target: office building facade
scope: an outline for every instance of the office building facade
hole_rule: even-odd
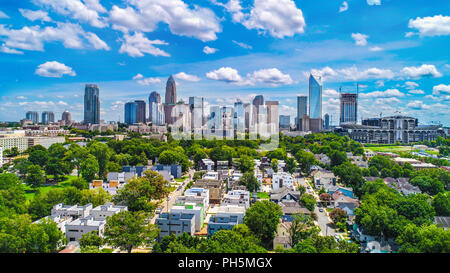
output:
[[[87,124],[100,124],[100,106],[99,89],[97,85],[93,84],[87,84],[85,88],[84,105],[84,123]]]
[[[321,119],[322,117],[322,87],[320,77],[316,77],[311,74],[309,78],[309,117],[312,119]]]
[[[39,122],[39,116],[38,112],[32,111],[30,111],[26,113],[26,118],[27,120],[31,120],[33,124],[38,124]]]
[[[135,102],[130,102],[126,103],[124,108],[125,114],[124,112],[125,118],[124,122],[127,124],[132,124],[137,123],[137,103]]]
[[[54,123],[55,121],[55,117],[53,112],[49,111],[46,111],[42,113],[42,115],[41,119],[43,124],[45,124]]]
[[[357,122],[357,111],[358,105],[357,101],[358,99],[358,94],[348,93],[341,93],[340,96],[340,124],[356,124]]]
[[[146,117],[146,102],[143,100],[137,100],[135,101],[136,105],[136,123],[146,123],[147,118]]]

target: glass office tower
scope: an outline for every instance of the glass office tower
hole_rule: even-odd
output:
[[[311,74],[309,78],[309,117],[312,119],[321,119],[322,117],[322,87],[320,77],[316,77]]]
[[[125,123],[128,124],[132,124],[136,123],[137,119],[137,115],[136,117],[137,111],[137,103],[135,102],[129,102],[125,104],[124,112],[125,110]]]
[[[84,123],[87,124],[100,124],[100,108],[99,89],[97,85],[91,84],[87,84],[85,88],[84,105]]]

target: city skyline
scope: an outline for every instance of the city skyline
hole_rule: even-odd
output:
[[[98,20],[87,21],[56,1],[51,5],[42,5],[42,1],[11,3],[0,8],[5,15],[0,18],[1,61],[4,68],[0,77],[1,90],[0,121],[17,121],[24,118],[26,111],[53,111],[58,118],[65,109],[69,110],[74,120],[83,121],[83,94],[85,84],[94,83],[100,87],[101,119],[107,121],[123,121],[123,106],[127,101],[146,100],[153,90],[165,97],[165,81],[172,73],[177,83],[178,98],[186,102],[193,96],[203,97],[208,104],[232,105],[237,98],[249,103],[251,97],[260,94],[267,100],[280,100],[280,115],[290,115],[292,124],[296,115],[296,95],[308,95],[308,76],[310,71],[323,77],[323,102],[322,117],[327,113],[333,118],[332,122],[335,126],[339,121],[339,86],[360,84],[358,119],[389,115],[398,111],[405,115],[418,117],[421,123],[439,122],[446,126],[450,124],[448,113],[450,68],[446,46],[449,42],[449,31],[438,26],[447,26],[450,7],[427,5],[426,0],[403,3],[396,1],[381,1],[380,5],[370,5],[365,1],[348,1],[347,9],[340,12],[341,2],[317,1],[284,1],[283,9],[293,23],[279,26],[251,15],[253,11],[264,9],[257,1],[149,1],[165,10],[176,4],[192,18],[201,17],[199,11],[194,9],[193,4],[197,4],[206,14],[203,19],[212,19],[200,29],[177,25],[167,18],[160,20],[164,24],[146,29],[143,24],[127,25],[113,13],[128,7],[140,15],[146,7],[122,2],[101,0],[96,10],[91,6],[85,5],[88,10],[96,12]],[[77,38],[73,41],[65,39],[64,31],[57,31],[58,38],[45,36],[51,30],[72,31]],[[25,38],[24,27],[39,34],[35,40],[26,39],[22,44],[19,39]],[[32,17],[25,10],[42,11],[47,17]],[[242,9],[230,10],[230,2],[237,2]],[[355,14],[362,14],[375,19],[368,21]],[[271,10],[275,19],[281,16]],[[318,12],[324,16],[314,16]]]

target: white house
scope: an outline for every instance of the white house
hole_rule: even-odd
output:
[[[0,147],[0,167],[4,166],[3,165],[3,147]]]
[[[294,177],[292,174],[285,172],[276,172],[278,173],[274,173],[272,177],[272,188],[273,190],[277,190],[282,188],[285,187],[294,189]]]
[[[182,205],[180,204],[176,204],[171,208],[170,213],[171,214],[182,214],[180,215],[189,214],[193,214],[194,216],[195,227],[195,231],[199,232],[202,228],[205,217],[205,208],[201,205],[199,205],[195,203],[186,203]]]
[[[178,197],[176,204],[183,204],[187,202],[191,202],[199,204],[202,204],[206,211],[209,205],[209,196],[210,194],[209,189],[199,188],[191,188],[187,190],[186,190],[184,194],[184,196]]]
[[[54,216],[60,216],[64,218],[65,217],[69,216],[75,218],[73,219],[82,218],[89,216],[91,211],[93,207],[92,204],[88,204],[84,206],[72,205],[65,205],[62,203],[61,203],[54,205],[54,206],[51,211],[51,215]]]
[[[122,206],[114,205],[111,203],[106,203],[108,204],[98,206],[90,211],[90,214],[93,218],[93,220],[97,221],[106,220],[108,216],[109,217],[114,215],[114,214],[128,210],[126,206]]]
[[[203,179],[212,180],[218,180],[219,178],[218,172],[207,172],[203,177]]]
[[[224,197],[222,204],[227,205],[234,205],[246,207],[244,208],[247,209],[250,207],[250,192],[245,190],[232,190],[227,193]]]
[[[102,220],[98,221],[94,220],[92,216],[87,216],[89,217],[80,218],[68,223],[67,222],[65,227],[67,240],[70,242],[74,241],[78,241],[82,236],[84,234],[94,231],[100,236],[102,236],[105,228],[106,221]]]

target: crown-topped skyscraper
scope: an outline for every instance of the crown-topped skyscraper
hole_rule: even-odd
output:
[[[174,121],[172,117],[172,112],[176,104],[177,95],[176,90],[176,83],[172,75],[171,75],[168,80],[166,86],[165,102],[164,107],[165,120],[167,124],[173,124]]]
[[[172,75],[171,75],[168,80],[166,86],[165,103],[168,104],[176,104],[177,95],[176,88],[176,83]]]

